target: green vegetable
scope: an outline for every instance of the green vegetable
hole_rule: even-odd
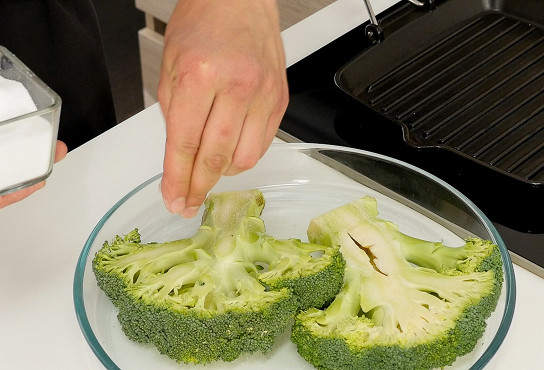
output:
[[[285,331],[297,310],[323,306],[332,300],[341,287],[345,263],[338,247],[325,247],[296,240],[277,240],[266,233],[264,223],[260,217],[265,201],[259,190],[211,194],[205,202],[206,209],[200,228],[192,237],[171,242],[142,244],[138,230],[114,238],[111,243],[106,242],[93,260],[93,269],[99,286],[119,310],[118,319],[126,335],[137,342],[154,344],[158,350],[179,362],[192,363],[207,363],[218,360],[231,361],[246,353],[269,351],[278,335]]]
[[[438,368],[452,364],[456,358],[471,351],[484,332],[487,318],[496,307],[503,280],[502,261],[498,247],[488,241],[477,238],[467,239],[464,246],[452,248],[436,243],[413,238],[400,232],[393,223],[379,219],[376,200],[370,197],[364,197],[313,219],[308,229],[308,237],[311,242],[328,246],[339,246],[346,263],[343,287],[332,303],[323,309],[309,308],[296,316],[291,339],[297,345],[299,353],[309,362],[319,369],[423,369]]]

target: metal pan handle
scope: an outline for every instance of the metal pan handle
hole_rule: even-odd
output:
[[[371,5],[371,0],[364,0],[368,13],[370,17],[370,23],[365,28],[365,33],[368,39],[372,45],[379,43],[384,40],[384,34],[383,30],[380,26]],[[425,8],[426,10],[431,11],[435,9],[436,5],[435,0],[407,0],[416,6]]]

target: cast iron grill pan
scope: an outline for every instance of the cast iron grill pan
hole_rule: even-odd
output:
[[[544,1],[483,2],[466,0],[449,0],[437,4],[437,8],[432,11],[414,10],[412,4],[407,4],[383,19],[385,39],[366,50],[336,73],[336,82],[340,88],[375,111],[402,125],[406,142],[419,148],[444,148],[487,167],[533,186],[541,187],[544,183],[544,27]],[[388,33],[387,24],[395,25],[395,31]]]

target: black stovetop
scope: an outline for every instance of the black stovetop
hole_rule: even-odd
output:
[[[495,225],[512,255],[513,261],[540,275],[544,275],[544,202],[543,189],[531,187],[494,171],[488,170],[451,152],[435,148],[422,150],[410,145],[405,141],[401,127],[352,99],[336,86],[334,78],[336,72],[370,45],[365,37],[364,24],[341,37],[287,69],[290,92],[290,103],[279,130],[301,141],[353,147],[393,157],[421,168],[439,177],[459,190],[475,203]]]

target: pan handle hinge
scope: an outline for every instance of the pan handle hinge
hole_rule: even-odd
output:
[[[379,43],[383,41],[385,36],[383,30],[380,25],[372,8],[370,0],[364,0],[370,18],[370,22],[365,28],[365,34],[369,42],[373,45]],[[416,6],[421,7],[428,11],[433,11],[436,7],[435,0],[406,0],[408,1]]]

